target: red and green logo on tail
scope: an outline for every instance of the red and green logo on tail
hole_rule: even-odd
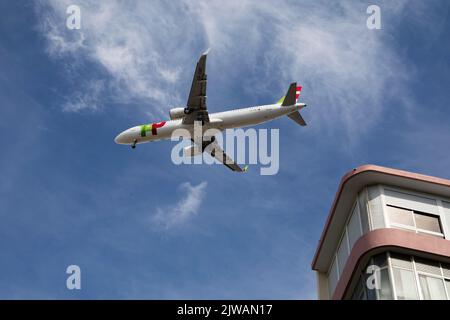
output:
[[[297,104],[300,95],[301,89],[302,91],[302,86],[297,86],[296,89],[296,102]],[[285,98],[285,96],[284,96],[278,100],[277,104],[282,104]]]

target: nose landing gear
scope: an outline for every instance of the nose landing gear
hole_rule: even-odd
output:
[[[136,147],[137,140],[135,139],[133,142],[133,144],[131,146],[132,149],[135,149]]]

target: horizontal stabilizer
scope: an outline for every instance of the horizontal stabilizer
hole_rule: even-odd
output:
[[[297,123],[301,126],[305,126],[307,125],[305,121],[301,115],[297,110],[296,112],[295,112],[288,114],[288,117]]]

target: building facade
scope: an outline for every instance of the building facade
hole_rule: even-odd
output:
[[[397,300],[414,299],[450,299],[450,180],[443,179],[387,168],[371,165],[366,165],[353,170],[345,175],[342,179],[327,220],[312,263],[312,269],[317,273],[318,299],[393,299]]]

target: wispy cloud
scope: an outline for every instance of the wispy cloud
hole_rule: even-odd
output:
[[[304,84],[304,98],[316,111],[308,114],[315,128],[343,128],[349,139],[356,139],[357,133],[364,132],[377,122],[383,110],[383,101],[386,96],[393,93],[400,96],[405,92],[405,82],[408,72],[391,44],[386,41],[388,30],[373,31],[366,28],[366,4],[357,1],[335,3],[331,4],[327,1],[305,1],[295,7],[291,1],[227,1],[225,7],[219,2],[205,2],[193,8],[200,17],[209,41],[220,56],[221,68],[235,64],[238,58],[248,66],[256,66],[254,72],[248,67],[244,77],[240,77],[244,87],[254,94],[260,95],[275,88],[281,92],[286,89],[289,82],[297,80]],[[387,2],[381,3],[384,27],[389,29],[392,17],[403,10],[405,2],[400,0],[394,4]],[[238,73],[242,76],[242,70],[229,69],[228,74]]]
[[[167,111],[165,106],[178,104],[182,101],[174,89],[174,84],[178,79],[183,66],[188,65],[191,70],[193,64],[185,62],[192,57],[190,52],[197,33],[195,24],[185,12],[185,8],[165,2],[153,2],[142,1],[130,3],[121,1],[98,2],[87,0],[77,1],[76,4],[80,6],[82,26],[81,30],[69,30],[65,27],[66,7],[74,2],[70,0],[51,0],[40,2],[37,8],[41,23],[39,28],[48,40],[48,51],[51,56],[59,58],[68,56],[77,63],[83,60],[96,63],[104,69],[110,77],[108,87],[123,101],[139,98],[165,107],[152,108],[154,114],[158,114],[163,110]],[[91,109],[88,103],[65,110]]]
[[[351,141],[376,123],[383,111],[383,98],[391,93],[400,96],[405,92],[408,70],[397,55],[387,35],[393,17],[404,9],[406,1],[398,1],[394,4],[385,0],[381,4],[384,29],[376,31],[366,29],[367,4],[360,2],[344,2],[331,4],[327,1],[305,1],[296,5],[291,1],[260,1],[238,0],[223,1],[133,2],[114,1],[98,2],[89,0],[77,1],[82,10],[82,29],[78,31],[67,30],[63,27],[66,16],[65,8],[74,1],[51,0],[40,6],[40,14],[44,17],[41,29],[47,38],[50,53],[57,56],[68,54],[98,63],[111,76],[110,80],[123,101],[128,97],[144,99],[158,106],[152,108],[151,114],[166,114],[169,105],[184,103],[187,83],[191,79],[194,57],[209,46],[216,56],[214,70],[218,74],[227,74],[216,82],[224,93],[233,92],[237,81],[250,98],[263,103],[258,97],[272,91],[275,99],[284,92],[289,82],[297,80],[304,84],[304,97],[317,111],[308,116],[316,126],[330,130],[343,130]],[[65,110],[80,110],[80,105]]]
[[[187,182],[180,184],[180,192],[185,195],[176,204],[165,207],[156,207],[156,213],[152,218],[152,222],[156,225],[166,230],[184,223],[197,214],[205,194],[205,189],[207,185],[206,181],[194,186]]]
[[[73,95],[69,97],[65,104],[63,106],[63,111],[68,112],[79,112],[85,110],[95,111],[99,109],[99,105],[102,103],[101,96],[104,89],[104,81],[100,80],[93,80],[83,84],[84,88],[82,91],[76,91]]]

